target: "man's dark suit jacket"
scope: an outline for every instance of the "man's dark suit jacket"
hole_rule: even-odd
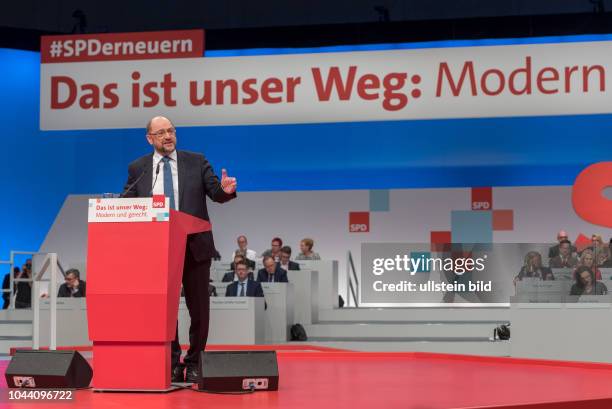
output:
[[[553,258],[550,259],[549,263],[549,267],[552,268],[575,268],[578,264],[579,262],[577,258],[571,256],[567,259],[565,263],[564,263],[562,258],[561,255],[558,255]]]
[[[281,268],[277,265],[274,274],[274,282],[288,282],[287,272]],[[269,282],[269,275],[265,268],[258,270],[257,282]]]
[[[202,154],[186,151],[177,151],[179,195],[178,202],[180,211],[205,220],[210,221],[207,209],[206,196],[217,203],[224,203],[236,197],[235,193],[229,195],[222,190],[219,180],[208,161]],[[140,158],[131,163],[128,168],[128,178],[124,190],[146,172],[134,187],[129,191],[124,193],[124,197],[151,197],[154,173],[153,166],[153,152]],[[211,231],[190,235],[188,239],[188,245],[195,259],[199,261],[212,259],[216,251]],[[157,183],[163,178],[163,165],[161,165]]]
[[[222,282],[230,282],[234,281],[235,276],[235,272],[234,271],[230,271],[230,272],[225,273],[222,279]],[[254,276],[252,272],[249,272],[247,278],[250,280],[254,280]]]
[[[251,297],[264,297],[263,289],[260,283],[255,281],[251,279],[247,279],[248,282],[246,290],[246,296]],[[238,296],[238,292],[240,287],[238,281],[236,281],[227,286],[225,297],[234,297]]]
[[[58,292],[58,297],[86,297],[86,282],[82,280],[79,280],[79,288],[77,292],[73,294],[72,293],[70,289],[65,283],[60,286]]]
[[[288,264],[288,270],[292,271],[299,270],[300,270],[300,264],[292,261],[289,261]],[[282,268],[280,262],[277,262],[277,266]]]
[[[559,248],[559,244],[556,245],[549,248],[549,253],[548,258],[551,259],[559,255],[560,253]],[[577,248],[573,245],[571,245],[571,253],[573,254],[577,252]]]

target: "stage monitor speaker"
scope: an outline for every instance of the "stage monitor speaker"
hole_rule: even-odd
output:
[[[276,353],[275,351],[220,351],[206,352],[202,351],[200,358],[200,372],[201,376],[198,385],[199,389],[217,392],[234,392],[252,390],[278,390],[279,377]]]
[[[8,366],[5,375],[6,381],[9,388],[14,388],[75,389],[88,387],[91,381],[93,372],[91,367],[81,354],[75,351],[50,351],[28,350],[26,351],[17,351]]]

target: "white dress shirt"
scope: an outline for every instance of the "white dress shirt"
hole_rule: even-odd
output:
[[[250,249],[247,249],[246,252],[246,258],[252,261],[256,261],[256,257],[257,255],[255,251]],[[233,260],[238,250],[235,250],[232,255],[231,260]]]
[[[156,181],[156,169],[158,164],[162,159],[164,157],[155,150],[153,157],[153,169],[152,173],[153,193],[155,195],[164,195],[164,168],[165,164],[161,162],[159,173]],[[171,168],[173,183],[175,210],[179,210],[179,198],[178,175],[178,162],[176,149],[167,156],[170,158],[169,164]]]

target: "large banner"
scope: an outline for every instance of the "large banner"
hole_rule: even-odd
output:
[[[535,116],[612,113],[612,98],[608,90],[608,73],[612,67],[612,42],[608,41],[374,51],[207,58],[203,50],[203,30],[176,32],[114,34],[110,39],[99,36],[51,36],[42,38],[41,54],[40,128],[46,130],[121,128],[141,128],[154,114],[163,114],[172,118],[176,125],[187,126],[342,122],[458,118]]]

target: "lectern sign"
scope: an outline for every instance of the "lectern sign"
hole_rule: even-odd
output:
[[[88,223],[115,222],[150,222],[152,221],[165,222],[169,220],[169,202],[164,196],[156,196],[153,198],[98,198],[89,200],[88,219]]]

